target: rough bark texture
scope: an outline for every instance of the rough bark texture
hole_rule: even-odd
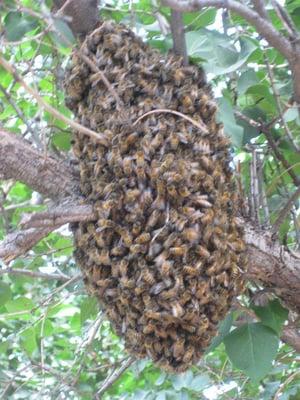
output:
[[[30,216],[26,215],[21,222],[23,230],[10,234],[0,245],[0,258],[7,262],[19,256],[24,254],[46,235],[60,226],[68,222],[94,220],[95,216],[91,205],[82,205],[78,195],[79,180],[70,167],[48,156],[46,160],[43,156],[31,147],[29,143],[3,130],[0,133],[0,176],[4,179],[12,179],[21,181],[46,196],[55,200],[64,198],[63,203],[47,212],[37,213]],[[257,231],[251,223],[244,221],[248,258],[248,267],[247,278],[269,288],[281,298],[288,307],[299,312],[300,308],[300,255],[289,252],[274,239],[270,232]],[[300,331],[294,327],[286,326],[283,332],[282,339],[299,351],[300,347]]]
[[[19,137],[0,128],[0,178],[5,180],[10,179],[18,180],[25,183],[33,189],[50,198],[59,199],[66,196],[74,196],[78,190],[78,183],[75,173],[70,166],[60,161],[55,160],[52,156],[44,154],[38,151],[28,142]]]
[[[79,205],[78,196],[79,179],[70,167],[49,156],[46,159],[27,142],[13,134],[0,130],[0,174],[3,179],[13,179],[21,181],[48,197],[55,200],[68,197],[73,199],[48,212],[35,214],[30,217],[23,218],[22,223],[24,230],[10,235],[0,244],[0,257],[6,262],[25,253],[36,243],[50,232],[65,223],[86,220],[93,220],[94,214],[91,205]],[[245,228],[248,257],[248,271],[247,276],[249,280],[257,281],[275,291],[277,295],[283,299],[289,307],[300,311],[300,255],[296,255],[289,252],[274,239],[269,232],[256,231],[250,222],[245,223]]]
[[[290,253],[285,247],[280,245],[277,241],[273,239],[269,231],[258,231],[248,223],[245,228],[246,232],[246,238],[248,258],[248,269],[247,276],[249,280],[260,282],[263,286],[271,288],[279,297],[283,299],[287,306],[299,312],[300,310],[300,255]]]

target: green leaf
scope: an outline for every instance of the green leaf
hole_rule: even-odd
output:
[[[9,285],[3,282],[0,282],[0,305],[3,306],[6,302],[10,300],[12,296],[12,293]]]
[[[235,367],[244,371],[246,375],[250,377],[254,381],[259,381],[269,372],[272,367],[272,363],[277,353],[279,343],[279,339],[273,330],[261,323],[248,323],[236,329],[226,336],[224,340],[226,351],[231,361]]]
[[[32,356],[33,352],[37,349],[37,345],[35,329],[31,327],[23,331],[22,332],[20,335],[20,344],[23,349],[24,349],[28,356]]]
[[[28,32],[36,28],[38,24],[36,20],[30,17],[25,16],[18,12],[9,12],[6,17],[4,23],[7,40],[12,41],[17,41],[21,39]]]
[[[201,375],[198,375],[194,377],[189,386],[189,389],[195,391],[200,391],[202,390],[211,384],[211,380],[209,376],[205,374]]]
[[[70,150],[71,146],[71,134],[68,132],[56,132],[52,137],[52,143],[59,149],[63,151],[66,151]]]
[[[288,316],[288,310],[284,308],[281,304],[278,299],[269,302],[267,306],[264,307],[260,306],[252,306],[252,307],[256,314],[261,320],[263,324],[271,328],[278,334],[281,332],[283,324]]]
[[[250,69],[248,69],[248,70],[243,73],[242,73],[237,82],[237,90],[239,95],[244,94],[247,90],[250,87],[258,83],[259,81],[256,74],[254,70]]]
[[[190,30],[191,29],[195,29],[196,30],[202,27],[204,27],[214,23],[217,11],[217,10],[213,8],[209,8],[200,12],[186,13],[184,13],[183,18],[184,25],[189,25]]]
[[[238,119],[238,123],[244,130],[243,141],[243,145],[248,143],[254,138],[260,135],[260,130],[250,125],[248,122],[241,119]],[[247,117],[257,122],[264,121],[266,121],[266,114],[258,107],[247,107],[242,110],[242,114],[243,114]]]
[[[70,28],[66,22],[61,19],[56,19],[55,17],[54,21],[54,25],[55,31],[50,34],[54,42],[59,44],[64,47],[68,47],[72,46],[75,42],[75,38]]]
[[[231,313],[226,316],[224,320],[220,322],[218,329],[218,336],[214,337],[210,345],[206,351],[206,353],[208,353],[212,351],[221,344],[225,336],[229,333],[234,319],[233,314],[234,313]]]
[[[13,313],[22,311],[26,311],[30,312],[34,307],[34,304],[31,299],[21,296],[23,297],[19,297],[16,299],[8,301],[5,306],[7,310],[9,313]]]
[[[232,106],[227,98],[223,98],[217,99],[219,107],[217,117],[218,122],[222,122],[224,126],[224,130],[227,135],[231,138],[233,144],[237,147],[241,147],[243,140],[243,128],[237,124],[234,115]]]
[[[184,388],[189,388],[190,385],[193,380],[193,372],[189,370],[190,371],[177,375],[171,377],[171,381],[174,388],[174,389],[178,391]]]
[[[163,384],[165,382],[166,378],[166,376],[167,376],[165,371],[162,371],[160,375],[157,380],[156,379],[155,385],[159,386]]]
[[[93,297],[87,297],[82,303],[80,307],[80,314],[81,324],[83,324],[87,319],[91,318],[95,318],[97,314],[99,311],[99,305],[97,299]]]

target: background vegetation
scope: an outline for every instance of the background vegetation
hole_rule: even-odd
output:
[[[182,375],[171,375],[157,369],[148,360],[134,361],[128,358],[121,339],[114,334],[95,300],[86,294],[79,271],[72,258],[73,242],[66,224],[37,243],[26,255],[0,265],[0,399],[104,399],[160,400],[171,399],[227,399],[300,400],[300,356],[296,354],[297,345],[292,347],[279,339],[288,318],[298,330],[297,313],[290,311],[258,284],[249,282],[248,290],[220,326],[219,334],[198,364]],[[292,77],[286,57],[272,46],[244,19],[228,10],[206,8],[183,15],[187,49],[191,61],[204,67],[219,104],[219,118],[232,141],[232,156],[241,189],[248,202],[251,218],[257,226],[271,228],[273,235],[293,253],[300,249],[299,189],[300,163],[299,108],[293,100],[294,93]],[[23,80],[49,104],[71,120],[73,116],[64,104],[63,77],[72,50],[62,39],[62,35],[75,42],[65,22],[50,15],[51,1],[5,0],[0,3],[2,37],[0,44],[1,57],[15,67]],[[36,98],[30,95],[12,72],[0,66],[0,125],[26,139],[46,157],[50,154],[59,160],[69,160],[71,131],[68,125],[41,107]],[[173,46],[169,27],[170,9],[150,0],[138,0],[127,2],[109,0],[102,5],[101,16],[126,24],[152,46],[165,54]],[[0,186],[0,240],[18,228],[23,214],[46,210],[51,201],[17,180],[3,180]],[[272,1],[265,4],[268,19],[283,37],[290,38],[285,17],[296,31],[300,29],[300,0],[290,0],[281,7]]]

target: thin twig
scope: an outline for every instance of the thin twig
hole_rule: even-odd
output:
[[[171,23],[170,23],[173,41],[173,49],[174,53],[182,57],[183,59],[183,63],[184,65],[188,65],[188,58],[185,37],[183,20],[183,16],[181,12],[175,10],[171,10]]]
[[[100,400],[103,393],[114,384],[119,377],[132,365],[136,358],[130,357],[126,359],[125,359],[120,368],[112,372],[105,380],[100,388],[97,392],[95,396],[95,400]]]
[[[62,121],[70,126],[77,131],[94,139],[99,143],[107,147],[107,139],[104,135],[95,132],[72,120],[68,118],[53,107],[44,101],[42,97],[38,94],[36,90],[32,89],[22,78],[18,73],[15,68],[2,57],[0,57],[0,65],[2,65],[4,69],[11,73],[13,76],[24,88],[37,102],[43,109],[47,111],[51,114],[56,118]]]
[[[297,187],[300,185],[300,179],[295,173],[293,170],[293,166],[291,166],[279,150],[274,140],[271,132],[269,128],[268,129],[268,124],[263,124],[253,120],[253,119],[249,118],[238,111],[235,111],[235,115],[239,118],[245,121],[265,134],[265,135],[270,146],[276,157],[282,164],[286,171],[290,176]]]
[[[290,383],[291,383],[294,378],[298,375],[300,374],[300,371],[298,370],[297,370],[288,377],[279,388],[275,394],[274,399],[274,400],[278,400],[280,397],[280,395],[285,387]]]
[[[272,231],[273,233],[277,232],[289,212],[290,212],[293,205],[300,195],[300,187],[297,188],[297,189],[289,199],[284,207],[280,212],[277,218],[272,227]]]
[[[37,271],[32,271],[25,269],[15,269],[11,267],[6,267],[4,268],[0,268],[0,276],[5,274],[14,275],[19,275],[28,276],[34,278],[40,278],[48,280],[68,281],[72,278],[68,276],[63,274],[53,274],[45,273]]]
[[[281,123],[286,134],[291,144],[295,150],[299,152],[300,148],[295,141],[291,132],[283,116],[283,110],[281,104],[280,96],[275,85],[275,80],[272,68],[268,58],[265,54],[264,57],[266,64],[269,77],[271,85],[273,91],[278,113],[280,116]]]
[[[178,116],[188,121],[193,125],[201,130],[201,132],[208,134],[209,132],[207,127],[202,120],[198,121],[195,120],[177,111],[169,109],[156,109],[148,112],[147,112],[138,118],[132,125],[133,126],[137,125],[141,120],[150,115],[158,113],[170,113]]]

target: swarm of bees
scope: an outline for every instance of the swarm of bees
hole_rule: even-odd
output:
[[[215,117],[216,107],[202,71],[197,66],[184,66],[181,59],[173,55],[163,56],[146,45],[127,28],[107,21],[87,37],[80,50],[89,58],[110,83],[110,88],[96,71],[85,63],[78,53],[73,55],[72,64],[67,71],[66,84],[68,104],[81,124],[102,134],[107,140],[101,142],[77,132],[74,133],[73,151],[79,162],[83,201],[93,204],[98,217],[97,221],[79,223],[75,230],[75,257],[83,272],[86,285],[90,293],[97,296],[118,335],[124,337],[127,350],[139,358],[149,357],[159,366],[173,372],[182,372],[199,359],[217,332],[217,325],[229,309],[235,296],[241,293],[243,286],[242,275],[246,265],[242,229],[237,220],[238,201],[230,167],[229,143]]]

